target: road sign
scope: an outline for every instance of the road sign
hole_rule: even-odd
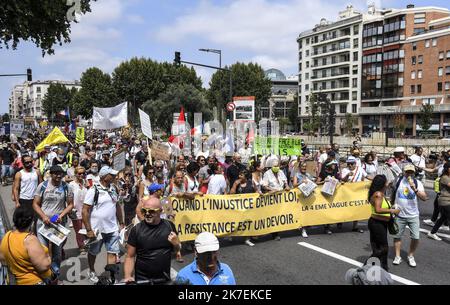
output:
[[[235,104],[233,102],[229,102],[226,107],[227,111],[230,112],[234,111],[235,107]]]

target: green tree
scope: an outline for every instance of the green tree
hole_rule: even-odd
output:
[[[42,107],[44,112],[49,119],[53,119],[57,117],[56,114],[61,111],[67,108],[70,104],[74,94],[73,90],[70,90],[63,85],[58,83],[52,83],[49,87],[45,96],[42,101]]]
[[[67,18],[68,12],[71,7],[67,5],[67,1],[57,0],[22,0],[18,1],[10,0],[2,0],[0,4],[0,44],[2,44],[7,48],[16,49],[20,41],[31,41],[38,47],[42,49],[42,55],[54,53],[53,46],[58,43],[59,45],[70,42],[70,28],[71,24]],[[81,13],[90,12],[90,0],[81,0]]]
[[[297,133],[299,124],[298,109],[298,105],[299,107],[298,101],[298,97],[297,94],[294,98],[294,102],[293,102],[288,114],[288,118],[292,126],[294,126],[294,129]]]
[[[346,113],[344,123],[345,132],[347,135],[351,135],[353,132],[353,127],[356,122],[357,119],[350,113]]]
[[[432,123],[432,117],[434,109],[434,106],[430,104],[423,104],[419,115],[419,124],[423,132],[427,132],[431,127]]]
[[[195,69],[184,66],[178,67],[166,62],[160,63],[147,58],[133,58],[128,61],[123,62],[116,68],[112,74],[113,87],[120,101],[129,101],[133,106],[132,115],[137,117],[137,108],[141,108],[144,103],[150,101],[157,100],[161,93],[165,92],[168,87],[173,84],[189,84],[199,90],[202,88],[202,81],[196,74]]]
[[[2,115],[2,122],[10,122],[10,117],[8,113],[6,113]]]
[[[279,123],[280,132],[284,134],[286,131],[286,127],[290,124],[290,120],[288,118],[280,117],[281,118],[277,118],[277,119]]]
[[[406,118],[404,114],[396,113],[398,114],[395,114],[393,119],[394,121],[394,128],[395,134],[400,135],[398,134],[404,133],[404,132],[406,128]]]
[[[82,75],[80,81],[82,87],[77,93],[72,100],[72,108],[76,114],[81,115],[85,118],[91,118],[92,116],[93,107],[111,107],[120,103],[122,101],[116,95],[112,85],[112,81],[110,75],[102,71],[98,68],[88,68]]]
[[[272,82],[266,77],[263,68],[257,64],[252,63],[246,64],[237,62],[231,66],[232,86],[232,96],[255,96],[255,112],[256,120],[259,121],[261,116],[260,113],[260,108],[263,103],[266,103],[271,95]],[[219,111],[223,110],[228,102],[231,102],[229,94],[230,91],[229,72],[219,70],[213,74],[210,83],[210,89],[208,90],[207,97],[211,107],[218,107]]]
[[[321,124],[320,105],[318,99],[318,95],[316,94],[311,94],[309,97],[308,106],[309,104],[309,111],[308,109],[309,116],[309,120],[305,123],[304,124],[304,129],[306,129],[310,135],[315,133],[319,129]]]
[[[190,84],[173,84],[169,86],[165,92],[161,93],[157,99],[144,103],[143,110],[149,114],[152,122],[152,126],[157,126],[165,131],[170,132],[173,121],[172,120],[172,114],[180,111],[181,107],[183,106],[186,113],[189,113],[190,118],[187,118],[189,122],[193,122],[193,116],[195,112],[202,112],[204,120],[210,120],[212,116],[212,112],[205,97],[203,92]]]

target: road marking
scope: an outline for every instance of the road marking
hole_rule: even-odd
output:
[[[353,265],[357,267],[362,267],[363,263],[357,261],[341,255],[327,250],[313,245],[308,243],[302,242],[297,243],[302,246],[329,256],[345,262],[349,264]],[[420,285],[420,284],[390,273],[392,279],[400,283],[407,285]]]
[[[445,234],[437,232],[436,234],[441,237],[445,237],[444,238],[450,239],[450,235]],[[424,229],[420,228],[420,232],[425,233],[427,234],[431,232],[431,231]]]

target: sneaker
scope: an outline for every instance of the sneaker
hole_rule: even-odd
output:
[[[326,234],[331,235],[332,235],[332,231],[328,229],[328,230],[325,231]]]
[[[442,227],[438,230],[446,231],[450,231],[450,230],[449,226],[440,226]]]
[[[95,272],[88,271],[88,277],[89,281],[93,283],[93,284],[97,284],[99,281],[99,279],[95,273]]]
[[[432,234],[430,231],[427,235],[428,237],[437,241],[441,241],[442,239],[435,234]]]
[[[71,228],[73,228],[73,223],[71,221],[69,224],[70,229]]]
[[[393,261],[393,265],[398,265],[402,262],[402,258],[398,256],[397,255]]]
[[[418,266],[417,265],[413,256],[409,256],[407,257],[409,266],[414,267]]]
[[[302,237],[304,238],[308,238],[308,234],[307,234],[306,230],[302,230]]]
[[[275,241],[280,241],[281,239],[282,238],[278,235],[277,234],[274,238]]]
[[[426,225],[430,226],[434,226],[436,224],[430,219],[426,219],[423,221]]]
[[[255,246],[255,244],[250,241],[252,240],[248,239],[245,241],[245,244],[251,247]]]
[[[353,227],[352,232],[355,232],[364,233],[364,230],[359,228],[354,228]]]

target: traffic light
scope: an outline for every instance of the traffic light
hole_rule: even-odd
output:
[[[180,52],[176,51],[178,52],[175,52],[175,56],[174,63],[176,66],[180,66],[181,64],[181,56]]]
[[[28,68],[27,71],[27,80],[28,82],[32,82],[32,69]]]

